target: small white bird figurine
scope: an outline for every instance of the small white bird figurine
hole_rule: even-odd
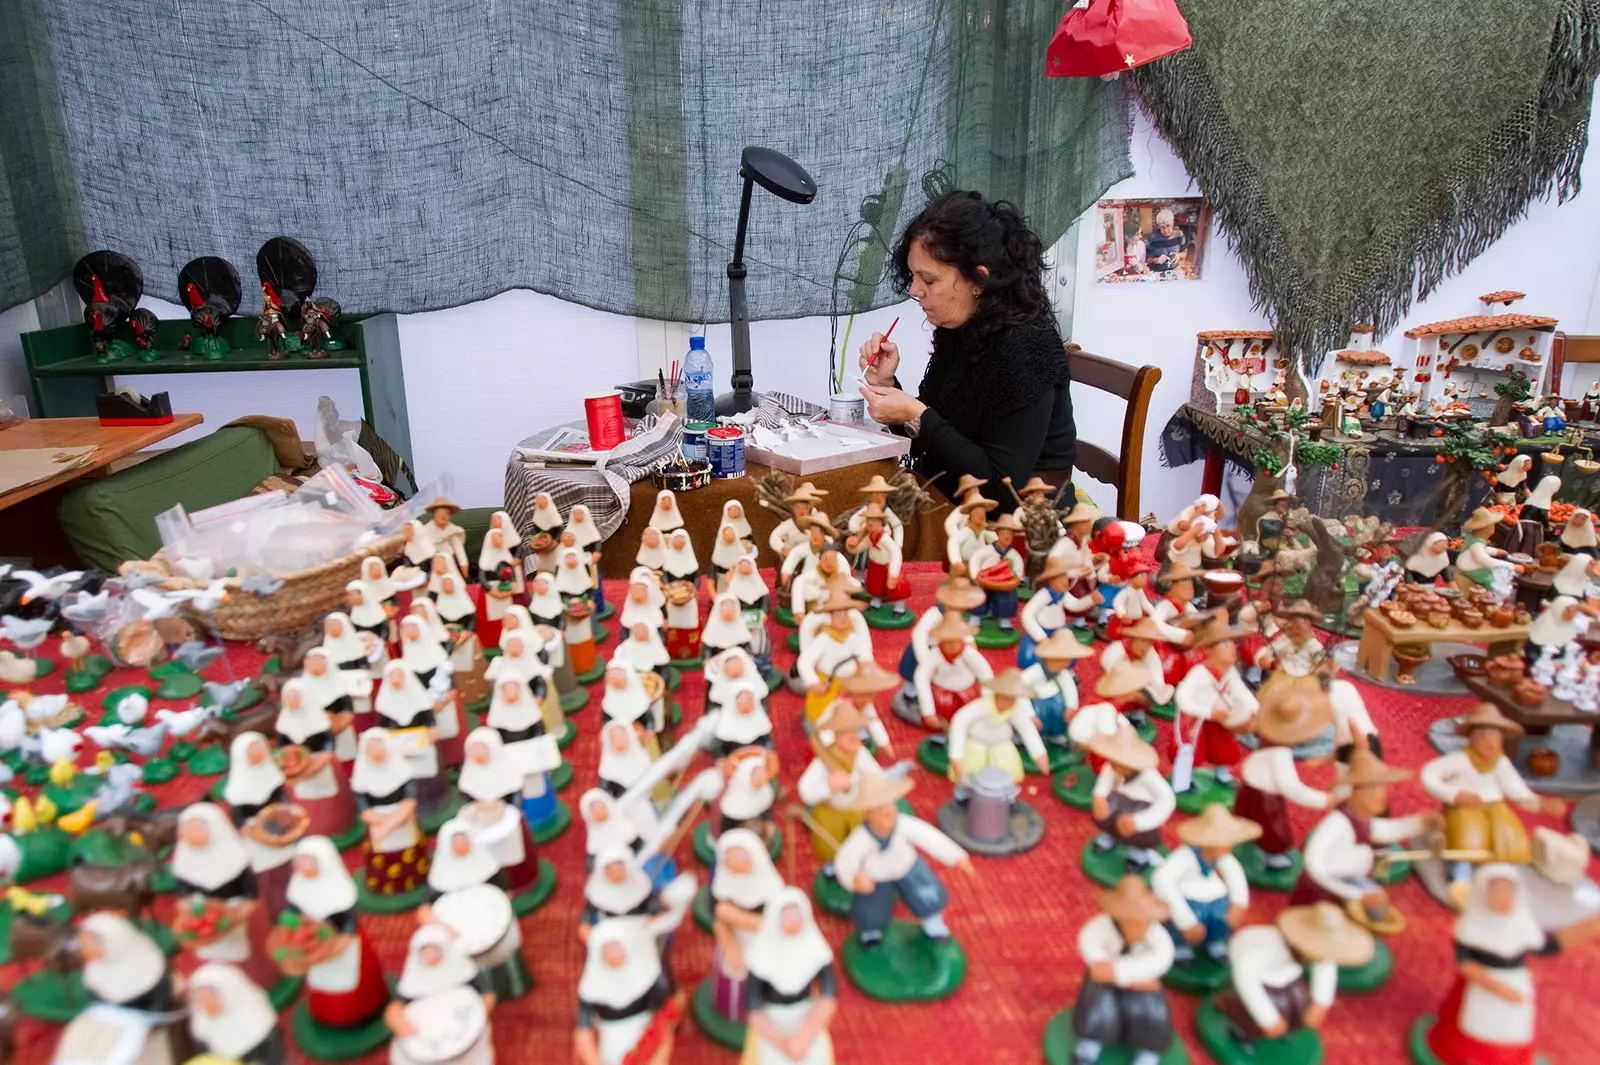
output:
[[[14,700],[8,700],[0,706],[0,751],[10,751],[20,749],[27,734],[27,717],[21,706]]]
[[[168,593],[173,597],[187,602],[197,611],[207,614],[214,612],[218,605],[228,598],[227,577],[210,581],[206,588],[181,590]]]
[[[97,746],[103,749],[113,749],[119,746],[121,742],[132,730],[131,726],[124,724],[113,724],[102,726],[90,726],[83,729],[84,735]]]
[[[47,728],[41,730],[24,748],[32,748],[39,761],[47,765],[54,765],[62,760],[74,760],[84,738],[72,729],[53,729]]]
[[[196,706],[185,710],[158,709],[155,714],[156,721],[166,725],[171,735],[178,738],[186,737],[194,732],[207,719],[215,714],[214,708]]]
[[[72,585],[84,576],[83,571],[71,571],[50,577],[46,577],[34,571],[20,570],[9,573],[10,578],[24,581],[29,587],[20,600],[22,604],[26,605],[37,599],[56,600],[71,589]]]
[[[25,651],[30,651],[42,644],[48,636],[55,623],[50,619],[29,619],[8,615],[0,617],[0,635]]]
[[[13,685],[26,685],[38,678],[39,662],[32,658],[20,656],[8,650],[0,650],[0,681]]]
[[[15,700],[24,708],[27,718],[34,723],[54,719],[66,709],[69,701],[67,694],[55,694],[53,695],[22,695]]]
[[[119,699],[114,708],[119,721],[132,725],[137,725],[143,722],[147,714],[149,706],[149,699],[140,692],[134,691],[124,695]]]
[[[146,588],[138,588],[131,592],[133,600],[144,610],[142,615],[145,620],[153,621],[168,617],[174,616],[182,601],[169,593],[156,592]]]
[[[59,612],[70,622],[82,625],[89,625],[100,621],[108,611],[110,602],[110,590],[103,590],[97,594],[77,593],[70,603],[64,603]]]
[[[191,579],[208,581],[212,580],[216,567],[214,560],[207,558],[179,558],[175,564],[176,568]]]

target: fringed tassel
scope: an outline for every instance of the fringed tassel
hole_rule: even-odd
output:
[[[1129,72],[1152,123],[1177,150],[1214,211],[1216,223],[1244,262],[1255,306],[1273,316],[1280,346],[1298,358],[1308,379],[1319,373],[1327,352],[1344,346],[1354,322],[1372,322],[1380,335],[1393,329],[1413,305],[1483,252],[1526,213],[1529,203],[1554,191],[1562,202],[1579,192],[1579,169],[1587,142],[1589,104],[1600,65],[1600,0],[1564,0],[1555,24],[1548,64],[1538,95],[1488,135],[1469,159],[1477,160],[1480,168],[1420,193],[1409,214],[1414,226],[1371,248],[1343,277],[1303,278],[1254,167],[1230,124],[1202,59],[1193,48]]]

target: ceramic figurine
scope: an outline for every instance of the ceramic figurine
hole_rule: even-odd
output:
[[[1162,625],[1152,617],[1145,617],[1121,629],[1118,638],[1109,642],[1100,654],[1100,665],[1106,674],[1124,665],[1136,670],[1141,674],[1144,683],[1123,697],[1117,708],[1136,724],[1145,723],[1147,710],[1170,707],[1175,697],[1175,688],[1166,680],[1167,670],[1157,646],[1166,645],[1172,634],[1188,639],[1188,633]],[[1159,716],[1168,716],[1164,708]]]
[[[426,588],[442,621],[454,631],[475,630],[477,622],[477,608],[467,590],[466,583],[452,555],[442,552],[435,555],[431,563],[431,575]]]
[[[406,589],[391,577],[381,558],[373,555],[362,560],[360,576],[347,585],[347,590],[359,592],[360,604],[351,610],[350,617],[358,631],[370,632],[386,643],[393,643],[397,637],[394,627],[394,620],[398,612],[398,593]]]
[[[1287,809],[1292,804],[1314,810],[1330,810],[1337,802],[1335,797],[1304,784],[1296,770],[1294,747],[1324,732],[1332,725],[1332,710],[1316,682],[1309,691],[1298,687],[1269,691],[1260,702],[1255,723],[1261,746],[1245,757],[1239,772],[1241,782],[1234,808],[1238,814],[1258,824],[1263,831],[1256,844],[1269,880],[1272,874],[1290,870],[1296,861],[1295,840]],[[1268,886],[1259,878],[1257,886]]]
[[[325,616],[322,623],[323,637],[320,646],[326,653],[331,664],[337,669],[355,672],[368,670],[371,651],[347,615],[336,611]]]
[[[299,339],[306,351],[306,358],[316,360],[327,358],[330,350],[336,350],[343,345],[333,337],[333,331],[339,320],[340,308],[338,303],[327,297],[317,297],[301,301],[299,307],[301,322],[298,332]]]
[[[942,524],[944,535],[947,542],[952,539],[967,520],[967,514],[960,509],[960,505],[983,496],[980,490],[990,482],[977,478],[969,474],[962,474],[956,489],[949,497],[954,504],[944,518]]]
[[[984,593],[962,577],[954,577],[941,584],[935,593],[935,604],[920,616],[911,631],[910,637],[899,661],[898,670],[902,683],[891,704],[895,714],[909,723],[919,724],[926,719],[925,706],[921,702],[918,671],[936,652],[929,634],[948,615],[962,620],[967,612],[984,603]]]
[[[490,1012],[497,1001],[494,992],[478,990],[479,970],[464,944],[464,937],[441,925],[433,924],[418,928],[411,937],[404,966],[395,990],[397,998],[386,1008],[385,1021],[394,1034],[390,1058],[391,1065],[494,1065]]]
[[[836,877],[856,894],[850,913],[858,944],[870,950],[883,945],[898,897],[921,922],[923,935],[932,940],[948,939],[950,931],[942,915],[949,895],[918,851],[970,875],[977,875],[966,852],[939,829],[899,810],[895,804],[912,789],[910,779],[891,780],[879,775],[863,775],[851,808],[865,814],[864,819],[842,843],[834,859]]]
[[[262,988],[270,988],[277,981],[277,972],[265,952],[266,913],[257,914],[259,892],[244,844],[226,812],[210,802],[193,803],[179,815],[177,841],[172,852],[171,867],[181,899],[173,926],[183,944],[193,946],[196,956],[207,962],[225,962],[236,966]]]
[[[1182,784],[1192,785],[1192,775],[1180,772],[1182,761],[1187,761],[1190,767],[1213,766],[1216,783],[1232,785],[1234,768],[1243,754],[1235,733],[1250,726],[1259,707],[1255,696],[1248,688],[1237,669],[1238,655],[1237,641],[1249,634],[1244,628],[1229,626],[1225,613],[1215,615],[1193,634],[1189,645],[1192,650],[1205,652],[1202,660],[1193,665],[1175,691],[1174,699],[1177,715],[1174,725],[1176,752],[1174,759],[1175,790],[1188,791]]]
[[[659,632],[647,624],[640,622],[632,625],[617,645],[611,659],[611,663],[626,663],[640,674],[655,673],[666,679],[670,658],[669,653],[663,644]]]
[[[665,538],[659,530],[647,527],[641,534],[641,544],[635,556],[635,565],[659,573],[665,564]]]
[[[1150,594],[1150,577],[1158,568],[1154,561],[1137,555],[1132,555],[1113,561],[1114,574],[1123,584],[1112,600],[1107,621],[1107,638],[1117,639],[1123,626],[1133,624],[1146,617],[1153,617],[1155,605]]]
[[[659,953],[658,942],[681,925],[696,891],[693,878],[685,874],[661,891],[665,909],[659,914],[605,918],[594,925],[587,939],[585,964],[578,984],[578,1008],[573,1055],[578,1065],[666,1065],[671,1060],[677,1026],[683,1015],[684,996],[676,992]]]
[[[1015,512],[1024,528],[1024,542],[1027,558],[1027,576],[1032,587],[1043,568],[1051,550],[1066,534],[1057,505],[1068,487],[1058,489],[1035,475],[1019,490],[1014,487],[1010,477],[1002,479],[1017,505]]]
[[[1524,659],[1530,667],[1539,660],[1547,648],[1553,657],[1558,658],[1568,644],[1576,639],[1579,631],[1577,621],[1580,608],[1577,600],[1569,596],[1557,596],[1544,604],[1530,627],[1528,637],[1523,646]]]
[[[761,926],[763,910],[785,885],[767,853],[766,842],[748,830],[734,828],[721,831],[716,842],[716,863],[710,885],[714,919],[712,929],[715,941],[707,983],[713,1012],[723,1020],[743,1025],[747,1015],[746,966],[745,949]]]
[[[1542,477],[1524,502],[1518,519],[1519,545],[1512,549],[1531,555],[1538,555],[1541,543],[1556,536],[1550,520],[1550,511],[1561,488],[1562,482],[1560,476],[1549,475]]]
[[[365,891],[376,899],[392,900],[398,909],[407,901],[418,902],[425,888],[429,859],[418,819],[417,785],[397,739],[387,729],[375,728],[363,733],[352,782],[368,837],[365,847]]]
[[[1065,538],[1052,549],[1052,554],[1066,550],[1064,545],[1070,544],[1080,552],[1087,548],[1096,527],[1104,517],[1101,511],[1091,503],[1079,501],[1060,518],[1066,530]]]
[[[1072,1011],[1073,1065],[1090,1065],[1108,1059],[1108,1053],[1122,1048],[1136,1065],[1157,1065],[1175,1040],[1169,1008],[1160,981],[1174,963],[1174,943],[1163,926],[1170,909],[1136,876],[1121,878],[1114,889],[1102,892],[1096,901],[1101,912],[1083,925],[1077,938],[1078,952],[1086,965],[1083,982]]]
[[[636,624],[643,623],[660,632],[664,632],[667,599],[658,574],[651,568],[638,564],[630,573],[627,590],[618,621],[626,630]],[[684,599],[697,599],[696,590],[691,585]]]
[[[995,542],[995,535],[988,527],[987,514],[998,507],[998,502],[974,494],[961,504],[958,510],[965,518],[965,522],[956,529],[955,533],[947,538],[947,558],[950,572],[972,578],[973,574],[969,566],[970,561],[979,548]]]
[[[593,595],[593,603],[596,613],[602,615],[602,619],[610,614],[605,601],[603,582],[600,578],[601,569],[603,537],[594,522],[587,507],[580,504],[570,509],[562,538],[564,544],[567,534],[571,534],[576,547],[585,554]]]
[[[1076,566],[1063,555],[1051,554],[1034,578],[1034,593],[1022,609],[1020,620],[1022,635],[1017,654],[1017,665],[1026,670],[1036,663],[1036,647],[1057,632],[1067,629],[1074,618],[1087,616],[1094,604],[1087,597],[1080,599],[1072,595],[1072,588],[1085,574],[1082,566]]]
[[[930,649],[916,669],[914,684],[917,705],[922,712],[921,725],[931,731],[943,732],[956,712],[981,697],[980,684],[994,676],[992,667],[972,642],[975,629],[964,621],[957,611],[946,611],[925,635]]]
[[[1560,667],[1557,672],[1554,685],[1550,694],[1552,698],[1570,703],[1575,699],[1581,675],[1584,651],[1577,643],[1571,643],[1564,648]]]
[[[514,554],[509,536],[503,530],[493,529],[486,533],[478,561],[479,579],[483,589],[483,619],[479,626],[480,636],[491,644],[498,643],[500,625],[509,606],[526,591],[521,565]]]
[[[295,1038],[302,1052],[314,1059],[325,1056],[322,1050],[330,1040],[345,1041],[358,1029],[368,1050],[388,1039],[389,1031],[381,1021],[390,997],[382,966],[356,916],[358,889],[331,842],[324,837],[306,837],[295,846],[294,873],[288,889],[288,908],[281,913],[269,945],[276,943],[274,955],[287,976],[304,976],[307,989],[305,1008],[307,1025],[295,1024]]]
[[[754,636],[746,622],[738,599],[731,593],[725,593],[716,597],[711,607],[706,624],[701,634],[702,654],[709,656],[714,655],[735,647],[745,648],[747,652],[752,649]]]
[[[1592,423],[1600,419],[1600,378],[1589,384],[1580,400],[1580,420]]]
[[[1171,566],[1157,576],[1155,587],[1157,594],[1150,612],[1150,618],[1163,638],[1155,646],[1164,669],[1164,677],[1168,684],[1176,685],[1187,671],[1187,662],[1182,649],[1189,639],[1189,626],[1200,623],[1202,612],[1196,607],[1197,583],[1203,572],[1181,567]]]
[[[663,581],[667,583],[678,582],[686,582],[698,586],[700,575],[700,567],[690,537],[686,530],[681,529],[666,535],[666,545],[663,556],[662,571]]]
[[[1019,746],[1024,749],[1041,773],[1049,773],[1049,758],[1030,711],[1028,703],[1029,690],[1020,670],[1010,667],[998,675],[979,680],[984,693],[967,702],[954,712],[949,723],[949,776],[956,784],[957,801],[966,795],[975,774],[989,766],[998,767],[1009,775],[1013,786],[1021,782],[1024,773]]]
[[[1168,525],[1169,538],[1164,565],[1182,564],[1188,568],[1197,570],[1202,568],[1205,544],[1215,537],[1220,537],[1220,529],[1207,514],[1198,512],[1187,518],[1181,516]]]
[[[260,985],[235,966],[219,962],[209,962],[198,967],[188,978],[189,1034],[196,1047],[220,1059],[246,1065],[283,1065],[286,1059],[281,1034],[278,1027],[278,1012]]]
[[[732,706],[739,692],[749,690],[764,707],[768,701],[766,683],[757,670],[753,659],[742,647],[735,647],[707,660],[707,712]]]
[[[806,692],[805,715],[807,721],[814,723],[838,694],[840,678],[855,670],[857,662],[873,658],[871,639],[864,625],[858,630],[854,619],[864,604],[836,585],[818,613],[825,619],[803,644],[796,666],[796,673]]]
[[[1131,725],[1121,709],[1132,704],[1148,682],[1147,673],[1124,660],[1104,671],[1096,681],[1094,691],[1097,701],[1082,704],[1068,716],[1068,736],[1085,754],[1091,772],[1097,775],[1104,764],[1103,758],[1088,748],[1096,735],[1110,736],[1122,728]]]
[[[1528,675],[1531,680],[1546,688],[1554,687],[1557,657],[1564,645],[1556,644],[1545,644],[1537,648],[1538,658],[1528,667]]]
[[[713,839],[734,828],[744,828],[756,833],[765,844],[774,845],[778,837],[773,812],[774,795],[771,785],[778,778],[779,765],[776,753],[763,748],[751,747],[726,756],[718,764],[724,782],[716,802]]]
[[[1533,465],[1533,456],[1518,454],[1508,459],[1504,467],[1495,475],[1490,491],[1495,502],[1503,506],[1518,506],[1528,498],[1530,488],[1527,481]]]
[[[525,775],[515,762],[499,731],[486,724],[467,736],[465,763],[458,780],[458,789],[468,800],[457,818],[471,828],[476,837],[498,864],[507,893],[515,899],[536,890],[542,877],[541,863],[528,821],[521,810]]]
[[[665,534],[684,528],[685,524],[674,492],[668,488],[657,492],[657,501],[649,520],[649,527]]]
[[[404,662],[391,662],[385,672],[383,682],[374,701],[384,728],[391,731],[396,753],[403,759],[417,802],[419,816],[430,819],[439,816],[452,802],[452,792],[439,758],[434,699]],[[362,733],[363,739],[374,731],[369,729]]]
[[[826,601],[828,587],[832,582],[842,580],[859,587],[859,582],[850,574],[837,544],[828,537],[811,567],[797,566],[792,580],[788,580],[789,604],[791,615],[797,627],[806,615]],[[790,560],[802,560],[812,558],[809,543],[791,554],[785,561],[785,568]],[[831,527],[825,532],[819,530],[819,535],[831,537]],[[817,524],[810,527],[821,529]]]
[[[1493,1065],[1539,1061],[1535,986],[1527,963],[1531,957],[1551,955],[1572,949],[1600,933],[1600,922],[1593,918],[1555,933],[1546,931],[1535,914],[1522,870],[1511,864],[1491,863],[1478,868],[1462,913],[1453,930],[1457,975],[1435,1018],[1423,1017],[1412,1030],[1412,1058],[1421,1065]]]
[[[496,682],[485,724],[499,735],[510,764],[521,775],[520,808],[529,825],[536,831],[552,826],[560,816],[561,810],[549,776],[560,767],[561,759],[556,736],[545,723],[545,715],[551,701],[540,699],[534,688],[543,678],[518,675],[502,675]]]
[[[541,492],[535,495],[529,517],[534,532],[528,541],[536,562],[536,572],[548,573],[553,571],[555,562],[554,552],[559,542],[559,537],[565,526],[565,521],[550,494]]]
[[[465,819],[454,819],[441,827],[433,865],[429,873],[429,904],[418,910],[418,921],[425,927],[442,928],[458,939],[462,952],[471,959],[475,973],[481,970],[481,984],[499,1000],[517,999],[532,989],[533,981],[522,951],[522,938],[513,901],[504,889],[505,875],[494,855],[477,840],[477,831]],[[414,997],[403,976],[397,991],[404,998]]]
[[[1421,835],[1439,820],[1435,815],[1419,814],[1401,818],[1388,817],[1388,788],[1412,777],[1411,771],[1386,765],[1374,754],[1357,750],[1339,784],[1346,798],[1323,817],[1307,836],[1304,847],[1304,871],[1291,896],[1291,905],[1307,905],[1326,900],[1342,906],[1358,905],[1361,922],[1376,930],[1390,924],[1391,901],[1387,890],[1374,879],[1376,848],[1386,847]]]
[[[1448,579],[1451,562],[1448,539],[1444,533],[1435,531],[1426,534],[1419,546],[1403,561],[1404,579],[1408,582],[1432,585],[1441,577]]]
[[[183,1044],[182,1033],[172,1031],[184,1016],[167,959],[153,939],[125,917],[109,912],[98,912],[83,918],[77,928],[77,947],[83,961],[82,982],[94,1003],[68,1024],[55,1051],[54,1063],[131,1061],[161,1063],[176,1061],[177,1047]],[[120,1047],[125,1056],[119,1058],[107,1051]]]
[[[275,760],[265,737],[255,732],[242,732],[230,742],[228,772],[223,784],[222,797],[233,822],[239,829],[262,902],[271,912],[282,907],[291,873],[292,840],[285,840],[269,830],[268,819],[260,816],[275,805],[288,806],[286,778]]]
[[[1546,435],[1556,435],[1566,431],[1567,423],[1564,404],[1559,394],[1553,393],[1545,398],[1544,404],[1534,412],[1535,419],[1539,420]]]
[[[752,628],[765,629],[764,622],[770,604],[771,592],[760,572],[754,554],[747,554],[736,562],[727,582],[726,592],[734,596],[741,610],[747,613],[753,612],[761,616],[763,624]],[[752,633],[758,637],[758,643],[766,640],[764,634]],[[757,659],[761,657],[758,647]]]
[[[466,571],[469,562],[465,546],[465,532],[452,518],[462,509],[455,503],[439,495],[424,510],[430,517],[425,523],[420,517],[403,526],[407,542],[403,554],[412,564],[422,567],[430,565],[435,555],[443,551],[451,555],[458,571]]]
[[[1232,815],[1223,804],[1209,804],[1201,814],[1178,825],[1177,834],[1182,846],[1163,861],[1151,876],[1151,889],[1171,911],[1168,930],[1176,947],[1175,963],[1186,968],[1195,965],[1197,948],[1218,966],[1227,966],[1229,939],[1244,920],[1250,903],[1249,883],[1232,849],[1259,838],[1261,828],[1252,821]]]
[[[1153,746],[1140,739],[1130,727],[1123,726],[1108,734],[1099,732],[1090,739],[1087,749],[1104,761],[1093,786],[1092,816],[1100,834],[1091,842],[1094,851],[1105,856],[1120,848],[1125,860],[1125,872],[1143,873],[1160,863],[1161,829],[1175,809],[1175,797],[1171,787],[1158,771],[1159,758]]]
[[[1462,523],[1463,536],[1462,547],[1455,560],[1455,573],[1458,579],[1485,588],[1493,588],[1495,581],[1495,568],[1497,561],[1490,552],[1488,537],[1500,524],[1499,515],[1485,507],[1477,507]]]
[[[1341,767],[1348,766],[1355,751],[1365,750],[1381,759],[1383,751],[1381,738],[1357,686],[1340,676],[1337,661],[1330,656],[1317,671],[1323,679],[1326,695],[1333,714],[1335,751],[1335,760]]]
[[[877,613],[887,601],[893,618],[905,617],[909,623],[905,602],[910,596],[910,582],[902,577],[902,550],[888,530],[885,511],[875,505],[869,505],[862,510],[863,525],[861,533],[852,535],[846,539],[847,551],[865,554],[867,560],[864,587],[870,598],[869,624],[876,620],[882,620]]]
[[[578,805],[585,827],[585,846],[591,861],[608,847],[620,846],[655,849],[652,841],[658,840],[666,830],[662,819],[648,798],[648,789],[653,786],[654,774],[647,774],[642,780],[621,797],[616,798],[597,788],[588,790],[579,798]]]
[[[840,680],[841,699],[853,703],[867,719],[866,734],[878,751],[889,757],[894,756],[891,739],[874,705],[877,698],[897,688],[897,682],[894,674],[878,665],[875,660],[867,659],[858,663],[855,670]]]
[[[745,949],[748,1001],[746,1059],[754,1065],[834,1065],[833,1047],[829,1031],[837,1006],[837,978],[832,949],[817,926],[808,897],[794,887],[785,887],[776,892],[763,910],[761,922]]]
[[[1594,585],[1590,570],[1600,568],[1595,556],[1583,553],[1563,555],[1561,564],[1545,597],[1552,599],[1559,595],[1566,595],[1581,603],[1585,603],[1591,598],[1590,592]]]
[[[797,782],[797,792],[801,801],[807,805],[814,852],[822,866],[820,877],[834,879],[833,859],[841,842],[863,822],[865,813],[853,805],[864,776],[881,776],[883,771],[863,741],[862,732],[870,727],[870,721],[850,699],[838,699],[825,711],[812,738],[813,758]]]
[[[1527,832],[1512,805],[1558,817],[1566,808],[1560,799],[1538,796],[1530,790],[1505,751],[1505,739],[1519,740],[1525,731],[1491,703],[1481,703],[1457,723],[1457,732],[1468,740],[1465,748],[1438,757],[1423,765],[1419,778],[1423,790],[1444,806],[1446,850],[1485,854],[1492,861],[1524,864],[1532,857]],[[1470,889],[1471,861],[1457,860],[1450,863],[1451,895],[1462,906]]]
[[[1298,599],[1271,612],[1280,627],[1264,644],[1255,657],[1255,664],[1270,675],[1257,694],[1258,700],[1265,698],[1279,686],[1315,688],[1319,686],[1316,671],[1328,655],[1313,626],[1324,622],[1321,611],[1304,599]]]
[[[886,529],[899,548],[904,549],[904,524],[900,517],[889,504],[889,496],[894,490],[894,486],[885,481],[881,474],[875,474],[869,483],[858,490],[858,494],[865,496],[865,505],[851,515],[847,528],[849,534],[858,535],[864,531],[867,513],[875,507],[882,514]]]
[[[1038,645],[1035,664],[1023,670],[1023,678],[1029,689],[1029,700],[1041,737],[1051,752],[1053,769],[1058,751],[1064,757],[1068,743],[1067,720],[1079,709],[1079,696],[1072,663],[1093,656],[1093,650],[1069,632],[1060,630]]]
[[[1251,925],[1236,931],[1230,943],[1232,986],[1204,1005],[1200,1019],[1202,1043],[1219,1061],[1229,1065],[1250,1061],[1261,1052],[1261,1041],[1290,1042],[1289,1060],[1319,1060],[1323,1051],[1317,1034],[1336,998],[1339,968],[1363,965],[1372,958],[1376,946],[1370,933],[1349,921],[1339,907],[1327,902],[1305,907],[1289,907],[1278,914],[1275,925]]]
[[[740,538],[735,527],[725,523],[718,527],[707,568],[708,594],[715,595],[724,590],[728,577],[738,560],[755,551],[754,546]]]
[[[769,546],[781,560],[786,560],[789,552],[809,540],[808,534],[798,525],[799,519],[814,516],[826,524],[828,516],[816,507],[828,493],[814,488],[810,482],[804,482],[782,501],[789,509],[789,517],[779,522],[769,537]]]
[[[350,711],[335,716],[314,703],[348,687],[342,686],[342,673],[329,670],[322,651],[309,651],[304,662],[322,670],[320,677],[306,676],[285,681],[279,693],[280,706],[274,725],[278,745],[284,750],[289,767],[285,773],[291,799],[305,809],[310,818],[308,833],[342,839],[355,823],[355,807],[346,772],[336,753],[336,735],[349,734],[353,743]],[[333,698],[329,705],[349,704],[348,694]]]
[[[595,924],[607,918],[644,915],[661,910],[657,883],[645,869],[637,853],[628,845],[609,845],[592,855],[593,867],[586,881],[583,910],[579,923],[578,934],[580,942],[586,942]]]

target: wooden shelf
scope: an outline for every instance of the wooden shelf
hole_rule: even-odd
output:
[[[90,356],[39,366],[35,371],[35,376],[47,378],[117,375],[122,376],[149,374],[320,369],[360,369],[364,363],[359,355],[343,351],[332,353],[326,359],[312,360],[301,354],[278,360],[269,360],[264,349],[233,350],[220,360],[207,359],[190,352],[158,352],[155,359],[148,361],[132,358],[109,362],[101,362]]]

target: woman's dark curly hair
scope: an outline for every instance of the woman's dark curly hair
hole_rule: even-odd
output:
[[[1006,201],[987,202],[978,191],[952,191],[929,203],[907,227],[893,253],[893,287],[903,295],[908,292],[914,277],[908,263],[909,249],[919,240],[932,257],[957,268],[962,276],[981,289],[978,317],[986,332],[1054,318],[1044,285],[1044,246],[1013,203]],[[979,272],[979,266],[987,268],[987,276]]]

